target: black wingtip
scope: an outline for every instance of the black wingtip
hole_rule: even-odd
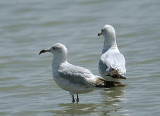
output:
[[[119,82],[109,81],[105,81],[105,86],[106,88],[117,87],[125,87],[126,85],[127,84],[123,84]]]
[[[126,85],[127,84],[123,84],[119,82],[115,81],[109,81],[105,80],[107,79],[99,78],[96,83],[96,87],[102,88],[106,88],[119,87],[125,87]]]
[[[109,76],[116,79],[125,79],[126,81],[126,77],[125,77],[118,73],[118,71],[114,69],[112,69],[112,71],[106,76]]]

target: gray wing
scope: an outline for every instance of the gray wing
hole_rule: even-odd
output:
[[[61,71],[60,69],[59,72],[59,76],[68,80],[72,83],[84,85],[88,86],[89,84],[89,86],[93,84],[89,82],[88,79],[89,78],[90,78],[94,75],[90,72],[91,71],[87,69],[82,67],[71,65],[73,64],[69,64],[66,66],[62,67]]]
[[[103,54],[106,56],[101,57],[100,61],[99,62],[99,66],[100,70],[104,73],[105,71],[105,75],[109,74],[112,70],[113,69],[117,70],[120,74],[122,74],[126,73],[125,64],[125,60],[124,56],[120,53],[112,53],[114,52],[107,54]]]

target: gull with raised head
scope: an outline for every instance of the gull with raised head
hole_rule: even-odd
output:
[[[116,36],[115,29],[110,25],[106,25],[101,29],[101,33],[98,33],[98,36],[103,35],[104,37],[104,43],[102,52],[99,62],[99,72],[102,77],[106,79],[110,80],[114,81],[112,80],[123,79],[127,79],[122,75],[126,73],[125,63],[125,59],[123,55],[124,54],[121,54],[118,48],[116,41]]]
[[[108,81],[102,78],[92,74],[91,71],[85,68],[78,66],[73,65],[67,62],[67,49],[64,45],[60,43],[56,43],[50,48],[41,50],[39,54],[47,52],[54,54],[53,60],[52,63],[52,69],[53,77],[58,86],[59,86],[63,89],[69,92],[72,98],[72,101],[74,104],[75,100],[74,96],[75,94],[77,95],[76,100],[78,104],[79,100],[78,94],[87,93],[92,91],[97,88],[109,88],[113,87],[124,86],[124,85],[118,82]]]

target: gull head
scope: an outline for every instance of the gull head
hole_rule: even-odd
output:
[[[66,46],[60,43],[57,43],[55,44],[51,47],[48,49],[44,49],[39,52],[39,55],[43,53],[49,52],[53,54],[54,54],[54,56],[58,55],[62,55],[67,54],[67,48],[65,47]]]
[[[112,46],[116,46],[116,36],[115,29],[110,25],[105,25],[101,30],[100,34],[99,32],[98,35],[99,36],[103,35],[104,37],[104,47],[107,48],[105,47],[110,48]]]
[[[106,39],[107,36],[115,36],[115,29],[110,25],[105,25],[101,30],[101,31],[102,32],[98,33],[98,37],[99,36],[103,35]]]

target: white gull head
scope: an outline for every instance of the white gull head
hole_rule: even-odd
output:
[[[103,35],[104,37],[104,48],[103,46],[104,51],[106,51],[110,48],[117,48],[116,40],[116,36],[115,29],[110,25],[105,25],[101,30],[101,32],[97,34],[99,35],[97,36]]]
[[[67,57],[67,48],[65,47],[66,46],[60,43],[57,43],[55,44],[51,47],[49,49],[45,49],[41,50],[39,54],[47,52],[49,52],[55,55],[53,56],[55,57],[62,57],[66,59]]]
[[[66,56],[67,54],[67,48],[65,47],[66,46],[60,43],[57,43],[55,44],[49,49],[52,54],[54,54],[55,57],[61,55],[62,56]]]

